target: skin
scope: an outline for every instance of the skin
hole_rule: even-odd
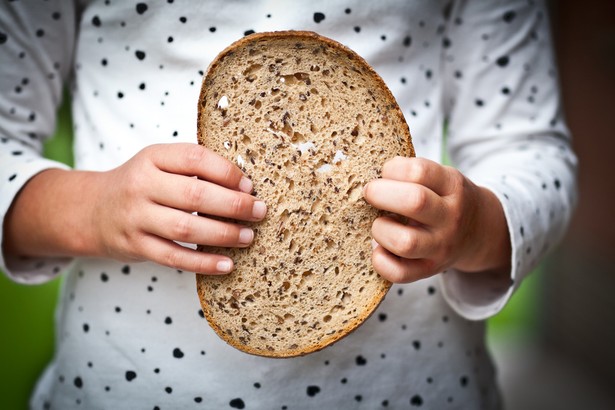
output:
[[[147,147],[121,166],[106,172],[67,171],[52,169],[39,173],[26,184],[13,203],[5,220],[4,253],[22,256],[83,256],[104,257],[124,261],[152,261],[182,270],[215,274],[231,272],[234,263],[227,257],[203,253],[181,246],[172,241],[227,247],[245,247],[251,243],[254,236],[253,230],[239,224],[227,223],[191,213],[196,212],[244,221],[259,221],[266,213],[265,203],[250,195],[252,184],[237,166],[209,150],[196,144],[166,144]]]
[[[180,245],[173,241],[225,247],[247,247],[253,241],[254,232],[239,223],[222,222],[208,216],[212,215],[242,221],[259,221],[267,214],[264,202],[251,195],[252,183],[237,166],[209,150],[196,144],[164,144],[147,147],[121,166],[109,171],[97,172],[51,169],[39,173],[26,184],[13,203],[5,219],[3,248],[5,255],[26,256],[93,256],[133,262],[147,260],[182,270],[212,274],[225,274],[233,270],[233,261],[224,256],[202,253]],[[455,169],[425,159],[395,157],[384,165],[382,177],[367,184],[364,189],[364,198],[374,207],[393,213],[375,220],[371,229],[375,245],[372,256],[373,267],[381,275],[393,283],[406,283],[428,277],[451,267],[476,275],[495,275],[506,281],[510,262],[510,243],[504,214],[498,199],[487,189],[477,186]]]
[[[373,266],[379,274],[394,283],[406,283],[429,277],[451,267],[474,275],[477,280],[482,274],[505,281],[509,279],[511,248],[508,229],[502,206],[496,196],[487,189],[476,185],[456,169],[426,159],[395,157],[384,164],[381,178],[368,183],[364,188],[363,197],[375,207],[394,214],[376,219],[372,227],[372,235],[375,242],[372,257]]]

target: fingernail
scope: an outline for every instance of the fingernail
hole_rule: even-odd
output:
[[[252,181],[248,178],[244,176],[245,177],[242,177],[240,181],[239,186],[240,191],[247,193],[251,193],[253,189],[253,185]]]
[[[373,239],[371,241],[372,250],[373,250],[377,247],[379,246],[377,242]]]
[[[221,260],[223,261],[219,261],[216,266],[217,271],[223,273],[227,273],[231,271],[232,267],[232,262],[228,260]]]
[[[265,203],[261,201],[256,201],[253,206],[252,215],[254,218],[258,219],[262,219],[265,215],[267,211],[267,208]]]
[[[239,242],[242,244],[250,244],[252,241],[254,237],[254,233],[252,229],[248,228],[242,228],[240,229],[239,238]]]

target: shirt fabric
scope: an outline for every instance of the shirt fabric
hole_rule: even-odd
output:
[[[73,112],[75,169],[106,171],[125,162],[142,148],[153,143],[195,142],[197,101],[203,74],[211,60],[230,43],[252,32],[293,29],[314,31],[343,43],[364,57],[384,79],[396,98],[410,126],[417,155],[439,161],[447,153],[452,163],[473,181],[492,190],[503,204],[512,243],[511,283],[504,288],[453,270],[411,284],[394,285],[374,315],[352,334],[324,350],[300,358],[274,359],[246,355],[222,342],[204,320],[196,292],[194,274],[147,263],[129,264],[89,258],[12,258],[2,254],[0,265],[14,281],[34,284],[64,274],[57,314],[56,351],[31,400],[34,409],[213,409],[474,408],[499,408],[494,368],[484,344],[485,319],[500,311],[522,280],[563,235],[576,199],[575,182],[576,161],[562,114],[546,10],[542,1],[302,1],[178,0],[131,2],[115,0],[49,1],[5,1],[0,7],[0,213],[2,221],[14,197],[30,178],[45,169],[66,166],[41,158],[42,142],[53,132],[64,85],[70,85]]]

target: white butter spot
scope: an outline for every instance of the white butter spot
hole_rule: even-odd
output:
[[[238,154],[237,161],[238,165],[241,167],[243,167],[245,165],[245,161],[240,154],[239,156]]]
[[[224,148],[227,150],[229,150],[231,147],[231,143],[229,141],[225,141],[223,144]]]
[[[336,164],[342,161],[347,159],[347,157],[344,153],[343,151],[339,150],[335,153],[332,163],[333,161],[333,164]]]
[[[223,96],[222,96],[218,102],[217,107],[219,109],[227,109],[229,106],[229,100],[227,96],[225,95]]]

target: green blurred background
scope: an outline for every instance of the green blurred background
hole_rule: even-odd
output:
[[[43,285],[31,286],[21,285],[13,282],[4,275],[0,274],[0,328],[2,332],[0,339],[0,408],[8,410],[22,410],[27,408],[28,399],[38,377],[53,354],[54,335],[53,324],[54,313],[61,277]],[[537,296],[541,281],[541,273],[538,271],[526,280],[507,306],[501,313],[489,321],[489,344],[497,344],[501,339],[520,338],[530,338],[537,327],[538,319],[536,312]],[[60,109],[58,123],[55,135],[45,146],[45,155],[72,166],[72,133],[69,103],[64,103]]]

